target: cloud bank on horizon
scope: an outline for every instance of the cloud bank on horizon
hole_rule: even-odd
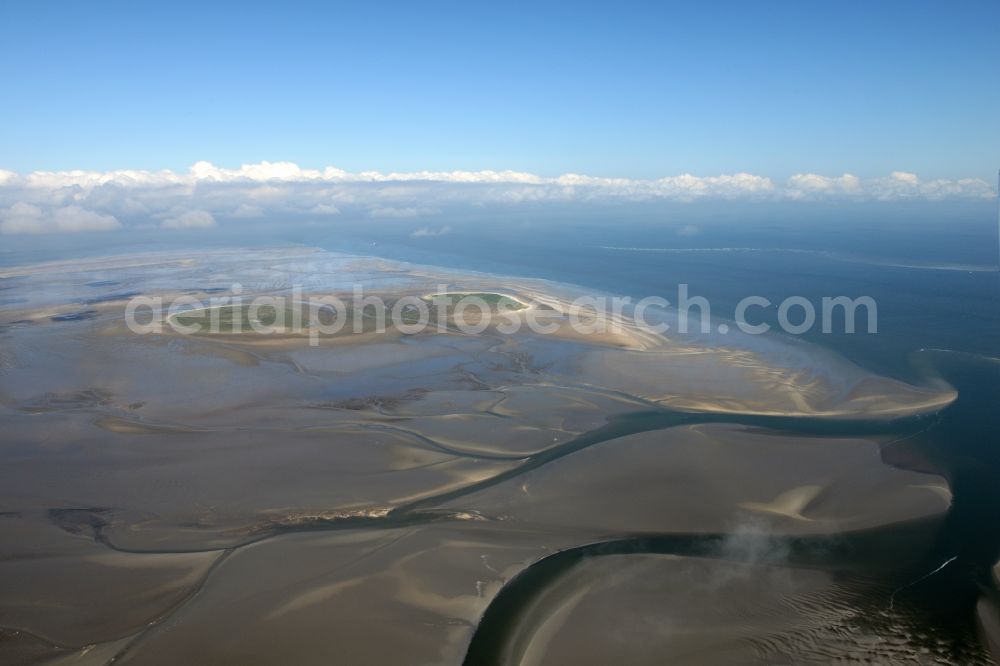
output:
[[[193,165],[187,172],[134,170],[98,171],[39,171],[23,174],[0,169],[0,234],[61,233],[156,227],[179,229],[216,227],[217,219],[236,220],[278,215],[301,218],[337,216],[346,210],[372,218],[415,218],[432,216],[443,207],[492,204],[513,205],[528,202],[665,201],[688,202],[707,200],[779,201],[888,201],[992,198],[996,194],[991,184],[979,178],[922,180],[915,174],[898,171],[881,178],[863,179],[849,173],[834,177],[812,174],[797,174],[780,184],[767,177],[745,173],[704,177],[686,174],[655,179],[605,178],[571,173],[552,178],[516,171],[472,171],[383,173],[373,171],[353,173],[332,167],[306,170],[291,162],[262,162],[228,170],[203,161]]]

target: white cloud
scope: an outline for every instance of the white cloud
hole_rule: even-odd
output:
[[[852,197],[864,194],[861,180],[853,174],[846,174],[836,177],[831,177],[814,174],[797,174],[790,177],[785,188],[788,198],[795,199],[801,199],[813,197],[827,197],[831,195]]]
[[[317,204],[306,211],[316,215],[339,215],[340,211],[337,207],[329,204]]]
[[[174,215],[164,217],[161,226],[165,228],[178,229],[207,228],[215,226],[215,220],[212,214],[203,210],[193,210]]]
[[[430,237],[435,237],[444,235],[449,233],[453,230],[450,225],[445,225],[439,228],[422,227],[414,231],[409,235],[413,238]]]
[[[992,187],[981,179],[923,181],[915,174],[895,170],[885,178],[864,181],[851,173],[833,177],[807,173],[793,175],[784,186],[777,186],[767,177],[746,173],[711,176],[684,174],[656,179],[608,178],[569,173],[552,178],[522,172],[506,171],[394,172],[386,174],[374,171],[351,173],[334,167],[304,169],[291,162],[262,162],[228,170],[203,161],[195,164],[186,172],[125,170],[97,172],[79,170],[59,172],[38,171],[23,175],[0,169],[0,187],[30,190],[54,190],[74,187],[78,196],[109,185],[130,189],[171,189],[196,195],[195,187],[210,189],[217,184],[240,185],[262,199],[269,192],[283,192],[290,186],[314,186],[322,188],[348,184],[406,184],[413,188],[441,184],[466,185],[527,186],[540,189],[551,198],[561,198],[567,195],[582,196],[584,191],[609,196],[636,198],[655,197],[681,199],[757,195],[767,195],[778,198],[793,198],[800,193],[834,192],[851,193],[872,198],[893,188],[901,193],[948,192],[954,195],[981,196]],[[491,199],[508,198],[498,195],[497,189],[473,189],[467,194]]]
[[[894,170],[888,177],[863,180],[853,174],[844,174],[838,177],[828,177],[815,174],[796,174],[789,179],[784,190],[784,196],[788,199],[836,199],[892,201],[912,199],[937,200],[949,198],[961,198],[970,199],[995,197],[996,193],[991,185],[982,179],[938,180],[923,181],[916,174]]]
[[[46,210],[38,206],[19,201],[0,213],[0,234],[28,234],[62,232],[104,231],[120,228],[121,224],[114,216],[98,213],[73,205],[55,208]]]
[[[913,173],[895,171],[890,174],[890,179],[900,182],[906,183],[912,185],[919,185],[919,179],[917,175]]]
[[[213,227],[217,215],[226,220],[305,215],[326,216],[354,214],[378,218],[409,218],[434,215],[442,209],[459,206],[512,205],[536,202],[656,201],[738,200],[743,201],[809,201],[814,200],[869,201],[976,199],[996,196],[992,185],[978,178],[925,180],[900,170],[881,178],[864,179],[850,173],[836,176],[800,172],[781,184],[763,176],[745,173],[704,176],[685,174],[654,179],[609,178],[570,173],[554,177],[511,171],[467,171],[384,173],[374,171],[353,173],[333,167],[307,169],[290,162],[263,162],[230,169],[199,161],[186,171],[36,171],[25,175],[0,169],[0,233],[33,233],[111,229],[121,226],[117,219],[128,219],[133,227],[160,221],[167,228]]]
[[[440,212],[436,209],[423,207],[401,207],[386,206],[373,208],[369,211],[369,215],[374,218],[410,218],[431,215]]]

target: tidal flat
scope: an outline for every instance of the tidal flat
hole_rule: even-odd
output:
[[[6,301],[0,308],[0,663],[147,664],[483,664],[606,663],[623,654],[632,663],[823,663],[836,658],[906,663],[989,663],[975,630],[939,636],[923,628],[919,607],[906,594],[952,504],[950,481],[911,444],[958,395],[944,380],[910,383],[878,375],[814,345],[773,336],[656,333],[624,311],[603,331],[583,333],[569,324],[569,303],[583,291],[560,283],[465,272],[295,247],[279,249],[154,253],[1,269]],[[207,301],[238,284],[242,297],[348,296],[358,284],[388,302],[474,294],[512,318],[542,317],[550,332],[462,331],[452,319],[418,332],[367,326],[310,341],[310,330],[255,333],[247,310],[232,310],[219,333],[135,333],[124,323],[127,300],[136,296]],[[194,305],[177,316],[187,325],[208,320]]]

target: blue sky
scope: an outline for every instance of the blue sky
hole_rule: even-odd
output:
[[[563,5],[444,3],[84,3],[5,0],[0,6],[3,102],[0,106],[0,168],[14,171],[84,169],[185,169],[200,159],[231,167],[263,160],[288,160],[308,168],[332,165],[351,171],[381,171],[510,169],[552,176],[567,172],[646,179],[682,173],[711,175],[744,171],[779,179],[803,172],[876,177],[900,169],[928,178],[978,177],[993,182],[1000,159],[1000,4],[994,0],[959,2],[576,3]]]

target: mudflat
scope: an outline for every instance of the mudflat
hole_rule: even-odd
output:
[[[870,572],[884,565],[873,547],[883,533],[932,533],[951,502],[947,481],[932,472],[886,465],[881,453],[914,420],[949,403],[956,395],[947,385],[912,385],[873,374],[825,350],[771,336],[671,336],[641,324],[627,310],[610,316],[586,310],[572,323],[573,287],[536,280],[474,274],[300,248],[140,255],[5,269],[0,274],[12,302],[0,308],[0,530],[0,647],[9,663],[261,664],[475,663],[487,645],[493,663],[602,663],[613,654],[655,664],[654,655],[697,655],[690,663],[736,663],[748,656],[805,662],[829,660],[825,636],[862,643],[874,635],[859,624],[873,597],[890,593],[870,583]],[[487,306],[462,323],[452,313],[415,332],[416,311],[400,308],[402,326],[379,327],[372,309],[359,326],[326,336],[276,323],[285,310],[222,305],[221,330],[185,335],[172,328],[138,334],[125,323],[128,303],[138,295],[165,304],[142,315],[210,325],[211,300],[236,285],[242,298],[285,297],[294,309],[314,295],[348,299],[358,284],[387,304],[438,299],[439,308],[471,295]],[[893,657],[919,654],[928,640],[908,631],[906,615],[892,615]],[[165,308],[183,295],[191,304],[171,314]],[[525,325],[529,319],[546,324],[546,333]]]

